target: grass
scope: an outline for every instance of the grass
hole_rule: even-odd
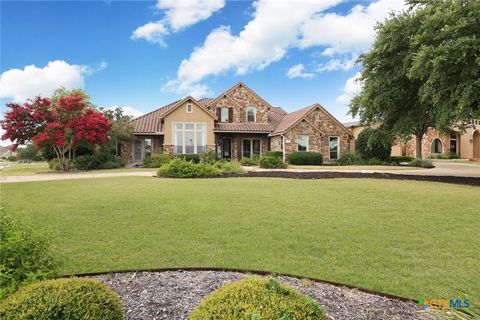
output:
[[[21,176],[42,174],[46,174],[59,173],[56,171],[50,170],[47,162],[34,162],[32,163],[8,163],[10,165],[1,169],[0,170],[0,176]],[[104,173],[127,172],[141,171],[154,172],[156,169],[148,168],[119,168],[117,169],[104,169],[85,171],[72,171],[73,174],[78,173]],[[8,164],[6,163],[2,163],[3,165]]]
[[[361,179],[304,180],[251,178],[181,180],[140,177],[118,177],[111,178],[3,184],[1,202],[7,212],[51,238],[56,252],[64,261],[63,274],[135,269],[173,267],[221,267],[263,270],[335,281],[416,299],[452,298],[469,299],[473,309],[479,310],[480,270],[478,266],[480,241],[479,187],[425,182]]]
[[[415,167],[403,166],[371,165],[351,165],[347,166],[325,165],[289,165],[288,169],[294,169],[317,170],[356,170],[360,171],[364,170],[367,171],[398,170],[416,170],[420,168]]]

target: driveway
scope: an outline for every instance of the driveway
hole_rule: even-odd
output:
[[[106,173],[76,173],[54,174],[39,174],[35,175],[15,176],[0,176],[0,183],[22,182],[33,181],[39,181],[62,180],[77,179],[96,178],[117,177],[132,176],[151,177],[155,174],[152,172],[128,172]]]

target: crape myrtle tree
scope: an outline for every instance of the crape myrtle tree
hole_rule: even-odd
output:
[[[363,84],[361,92],[352,99],[349,112],[354,116],[359,116],[362,123],[368,125],[375,123],[381,123],[381,129],[404,139],[414,134],[416,141],[416,158],[422,158],[422,138],[430,126],[448,132],[454,126],[464,129],[472,118],[479,116],[480,78],[480,1],[456,0],[434,1],[410,0],[410,7],[407,11],[391,16],[389,20],[377,26],[377,38],[370,51],[362,55],[359,60],[363,65],[359,81]]]
[[[7,107],[11,109],[6,113],[1,125],[5,132],[1,139],[10,139],[13,143],[13,150],[20,145],[33,141],[38,148],[53,148],[62,171],[68,171],[70,161],[79,142],[93,147],[106,142],[111,128],[109,120],[88,101],[88,97],[80,90],[67,91],[59,88],[51,99],[39,97],[21,104],[15,102],[7,103]]]

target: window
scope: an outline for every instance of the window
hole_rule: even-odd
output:
[[[192,104],[187,104],[186,107],[186,112],[188,113],[192,113],[193,109],[193,108]]]
[[[135,161],[141,161],[142,159],[142,140],[139,138],[135,138],[134,145],[134,157]]]
[[[206,149],[206,124],[202,123],[173,123],[173,154],[191,154],[204,153]]]
[[[256,108],[254,107],[247,107],[247,122],[256,122]]]
[[[229,122],[229,108],[223,107],[221,109],[221,122]]]
[[[337,160],[339,157],[339,141],[338,137],[329,137],[329,156],[330,160]]]
[[[431,153],[438,154],[442,153],[443,151],[443,147],[442,143],[440,139],[437,138],[432,141],[431,149]]]
[[[450,153],[457,153],[457,134],[454,132],[452,132],[450,136]]]
[[[308,151],[309,138],[308,135],[298,135],[297,138],[297,151]]]
[[[244,139],[242,142],[242,157],[251,158],[249,157],[256,156],[260,156],[261,154],[261,140],[259,139]]]
[[[152,152],[152,139],[144,139],[144,157],[151,156]]]

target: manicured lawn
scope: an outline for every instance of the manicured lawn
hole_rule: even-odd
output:
[[[294,169],[317,170],[356,170],[360,171],[364,170],[367,171],[390,170],[416,170],[421,168],[405,166],[396,166],[374,165],[356,165],[346,166],[324,165],[289,165],[288,169]]]
[[[58,172],[50,170],[47,162],[23,163],[7,163],[3,162],[2,165],[8,164],[10,166],[0,169],[0,176],[20,176],[41,174],[45,174],[58,173]],[[155,169],[149,168],[121,168],[117,169],[92,170],[88,171],[72,171],[72,173],[109,173],[122,172],[145,171],[150,171],[154,173]]]
[[[480,246],[480,187],[424,182],[360,179],[308,180],[247,178],[180,180],[139,177],[110,178],[3,184],[1,201],[7,212],[50,237],[56,251],[64,260],[64,274],[132,269],[172,267],[221,267],[255,269],[330,280],[417,299],[449,298],[470,299],[471,306],[478,311],[480,286],[479,250]]]

